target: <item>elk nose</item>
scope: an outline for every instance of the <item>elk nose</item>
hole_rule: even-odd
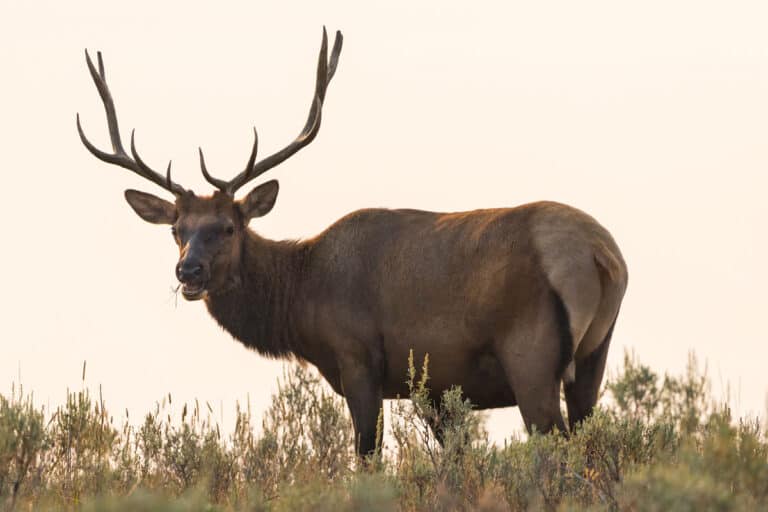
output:
[[[183,283],[187,283],[197,281],[202,277],[203,271],[203,265],[199,263],[194,263],[185,261],[179,263],[176,268],[176,274],[179,281]]]

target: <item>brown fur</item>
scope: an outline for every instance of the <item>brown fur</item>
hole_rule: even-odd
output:
[[[267,357],[294,358],[313,363],[336,391],[347,398],[363,454],[375,445],[375,426],[382,399],[408,395],[405,383],[409,350],[419,360],[430,354],[430,386],[435,400],[447,388],[457,384],[479,409],[519,405],[528,429],[565,429],[559,406],[560,383],[569,364],[576,374],[566,384],[571,425],[591,412],[602,375],[608,339],[626,284],[626,267],[612,237],[588,215],[565,205],[543,201],[514,208],[444,214],[414,210],[363,209],[348,215],[311,240],[278,242],[264,239],[248,228],[244,205],[258,202],[263,184],[240,202],[218,192],[208,199],[186,194],[177,199],[174,218],[181,261],[192,256],[211,266],[204,299],[211,316],[236,339]],[[597,296],[586,291],[582,300],[597,302],[584,308],[558,291],[598,289]],[[190,241],[202,233],[219,233],[207,246],[190,251]],[[574,327],[571,313],[584,319],[583,310],[591,313],[586,328]],[[600,341],[587,352],[578,350],[588,335]],[[229,223],[236,225],[234,235],[223,235],[215,229]],[[541,253],[542,247],[556,253]]]
[[[199,197],[170,180],[170,164],[164,176],[149,168],[139,157],[132,136],[129,156],[120,137],[114,105],[106,81],[101,53],[96,67],[86,52],[88,68],[105,107],[113,153],[102,152],[87,140],[77,117],[78,132],[85,147],[99,159],[128,169],[175,194],[175,204],[133,189],[124,195],[137,214],[150,223],[172,224],[181,255],[176,269],[185,299],[203,299],[215,320],[242,343],[269,357],[295,358],[313,363],[333,388],[346,398],[355,427],[359,453],[368,454],[376,445],[376,423],[383,399],[407,395],[406,374],[410,350],[419,362],[429,353],[431,393],[436,401],[449,386],[460,385],[468,398],[480,409],[518,405],[528,430],[566,429],[560,409],[559,392],[563,381],[571,427],[591,412],[603,374],[609,340],[627,284],[627,270],[618,248],[608,232],[584,212],[557,203],[541,202],[510,208],[446,214],[412,210],[361,210],[347,215],[314,239],[298,242],[276,242],[262,238],[248,228],[249,220],[269,213],[280,189],[274,180],[261,184],[239,201],[232,199],[239,188],[294,154],[315,139],[328,85],[335,72],[343,40],[338,31],[329,57],[325,28],[318,63],[315,93],[307,122],[299,136],[283,149],[256,163],[257,137],[245,170],[228,182],[208,174],[201,149],[200,162],[205,179],[220,190],[210,197]]]

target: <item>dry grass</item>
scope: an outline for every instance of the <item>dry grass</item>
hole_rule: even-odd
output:
[[[411,361],[411,400],[390,403],[388,445],[360,469],[352,452],[352,431],[344,403],[312,373],[300,367],[289,368],[258,430],[247,410],[238,409],[235,431],[225,436],[211,417],[209,408],[195,404],[184,408],[180,421],[171,421],[162,401],[137,426],[125,419],[116,423],[105,407],[86,390],[68,393],[66,404],[51,413],[38,408],[18,386],[8,397],[0,395],[0,510],[192,511],[327,510],[331,511],[446,510],[754,510],[768,507],[768,440],[757,421],[733,420],[726,405],[711,402],[706,376],[692,359],[684,376],[662,378],[627,355],[623,369],[607,383],[602,407],[568,439],[558,435],[535,435],[526,440],[510,439],[502,448],[489,444],[481,420],[457,388],[446,393],[440,410],[427,398],[428,364],[417,370]],[[446,443],[441,448],[428,426],[436,420]]]

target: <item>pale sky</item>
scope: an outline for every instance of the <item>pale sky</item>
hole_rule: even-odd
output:
[[[716,396],[729,392],[737,413],[764,413],[768,387],[765,312],[768,307],[768,206],[768,5],[764,2],[372,2],[181,2],[135,1],[122,3],[1,0],[0,5],[0,127],[5,195],[0,207],[3,239],[0,389],[7,391],[18,378],[40,403],[60,404],[67,387],[79,390],[82,361],[88,360],[87,386],[102,387],[109,409],[117,416],[127,407],[137,419],[169,391],[177,404],[197,398],[223,408],[225,420],[248,395],[257,415],[267,406],[282,366],[245,349],[217,327],[201,303],[177,301],[171,290],[177,251],[167,228],[144,224],[123,201],[123,189],[135,188],[167,196],[161,189],[125,170],[98,161],[81,146],[74,124],[77,111],[91,140],[108,149],[108,134],[102,106],[87,70],[82,50],[102,50],[125,141],[134,126],[142,156],[157,169],[173,158],[176,180],[200,192],[211,191],[199,172],[195,148],[204,146],[210,171],[222,178],[232,177],[245,165],[255,124],[265,156],[288,143],[301,130],[309,105],[322,26],[345,33],[344,50],[325,104],[322,129],[313,144],[263,178],[279,178],[282,190],[272,214],[251,224],[262,235],[278,239],[313,236],[345,213],[363,207],[406,207],[445,211],[516,205],[546,198],[587,210],[614,234],[629,266],[630,282],[609,355],[609,368],[617,368],[627,347],[658,372],[681,372],[691,349],[707,364]],[[488,426],[497,441],[520,427],[516,408],[491,413]]]

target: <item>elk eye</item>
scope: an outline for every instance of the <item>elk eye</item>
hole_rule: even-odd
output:
[[[234,233],[234,226],[230,225],[225,228],[225,233],[228,235],[233,235]]]

